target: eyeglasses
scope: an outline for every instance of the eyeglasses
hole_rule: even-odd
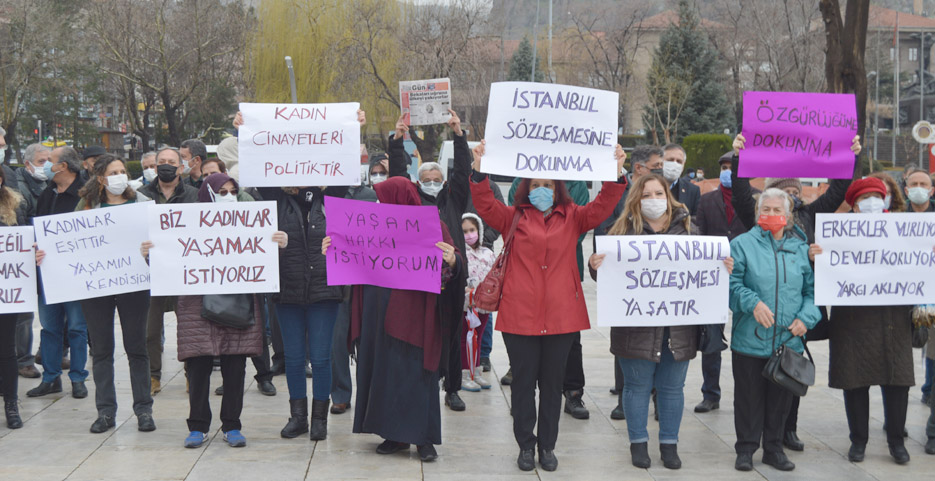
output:
[[[217,193],[217,195],[220,195],[225,196],[230,194],[235,195],[239,194],[237,189],[230,189],[232,190],[224,189],[220,189]]]

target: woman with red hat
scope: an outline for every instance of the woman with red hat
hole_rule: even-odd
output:
[[[912,348],[911,306],[834,306],[831,310],[829,387],[843,389],[851,443],[847,458],[852,462],[862,462],[869,435],[869,386],[881,386],[884,408],[885,428],[890,454],[898,464],[909,463],[910,457],[904,446],[903,434],[907,413],[909,389],[914,383]],[[846,194],[846,201],[855,213],[885,213],[884,200],[887,192],[884,183],[879,178],[868,177],[852,183]],[[822,254],[821,246],[814,244],[808,250],[811,258]]]

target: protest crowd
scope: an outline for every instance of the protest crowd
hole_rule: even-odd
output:
[[[422,462],[437,460],[443,440],[441,410],[476,410],[462,391],[483,392],[496,382],[509,386],[518,469],[556,471],[560,452],[559,417],[588,418],[580,332],[592,328],[582,286],[586,274],[598,283],[600,325],[612,326],[607,363],[614,362],[618,403],[610,417],[626,424],[632,466],[681,469],[678,444],[691,359],[700,359],[703,398],[693,412],[707,413],[733,402],[737,471],[753,471],[755,452],[762,449],[762,463],[782,471],[795,470],[794,453],[805,448],[797,433],[798,408],[816,369],[827,369],[829,386],[843,391],[850,440],[849,461],[863,462],[869,438],[870,389],[882,389],[889,454],[898,465],[911,461],[904,442],[915,349],[925,346],[934,302],[835,304],[818,291],[864,299],[872,285],[846,287],[821,276],[822,263],[838,264],[838,237],[874,237],[872,224],[835,237],[829,214],[841,225],[868,215],[920,216],[919,230],[935,224],[933,177],[923,170],[909,168],[899,180],[884,174],[830,179],[828,189],[808,203],[799,177],[751,175],[753,137],[742,132],[719,161],[718,187],[701,195],[702,170],[686,172],[687,151],[680,145],[639,145],[628,152],[598,129],[568,133],[574,144],[600,145],[606,158],[574,159],[529,152],[514,154],[491,132],[472,149],[455,109],[446,117],[455,152],[450,167],[422,158],[412,179],[404,141],[411,125],[401,116],[383,154],[373,154],[361,177],[326,154],[293,160],[261,157],[242,146],[264,132],[262,146],[274,139],[258,111],[242,108],[232,122],[240,135],[226,139],[212,158],[198,138],[143,155],[141,178],[131,180],[126,160],[98,148],[28,146],[22,168],[0,170],[0,211],[4,251],[33,258],[38,270],[14,276],[15,258],[4,260],[3,298],[35,289],[37,308],[0,313],[0,371],[7,428],[22,428],[17,396],[40,397],[66,392],[79,401],[93,392],[98,418],[87,420],[91,433],[103,433],[116,427],[115,322],[120,323],[139,431],[157,430],[152,408],[161,390],[167,312],[177,319],[178,359],[184,362],[189,409],[184,449],[204,446],[212,429],[210,376],[219,368],[223,441],[234,447],[248,446],[248,434],[271,426],[241,426],[247,359],[255,366],[257,390],[282,406],[281,438],[327,439],[329,416],[353,416],[353,432],[379,435],[376,453],[386,456],[415,447]],[[295,137],[293,148],[311,149],[328,142],[358,148],[352,133],[367,120],[354,103],[339,137]],[[935,456],[934,336],[928,344],[923,401],[931,407],[924,453]],[[511,367],[502,379],[489,379],[493,332],[501,334]],[[325,111],[295,109],[293,114],[276,109],[276,122],[313,125]],[[505,199],[493,177],[500,159],[520,170]],[[816,366],[806,346],[829,341],[830,363]],[[922,283],[885,287],[886,295],[926,295]],[[850,164],[861,153],[860,138],[851,134],[840,148]],[[648,290],[710,293],[692,298],[635,296]],[[720,375],[734,376],[733,400],[721,399]],[[703,271],[676,271],[664,261],[679,258]],[[519,106],[531,124],[542,99]],[[585,259],[581,242],[592,233],[596,253]],[[592,109],[603,100],[582,95],[574,104]],[[285,374],[287,393],[278,393],[271,380]],[[85,250],[123,252],[106,257],[85,257]],[[107,280],[86,282],[100,271],[119,272]],[[642,259],[630,272],[621,267],[632,254]],[[751,185],[750,177],[766,177],[762,192]],[[42,329],[36,353],[32,334],[36,321]],[[720,372],[728,348],[733,373]],[[563,174],[594,168],[594,178]],[[658,421],[658,439],[651,440],[648,423]],[[300,184],[307,178],[328,179],[319,186]],[[935,237],[922,235],[929,251],[935,252]],[[617,311],[604,323],[605,301]],[[143,229],[121,227],[136,217]],[[566,135],[557,128],[548,145]],[[300,183],[277,183],[292,174]],[[590,196],[588,179],[600,190]],[[502,236],[502,253],[493,247]]]

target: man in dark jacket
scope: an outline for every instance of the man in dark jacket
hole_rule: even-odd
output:
[[[140,193],[147,197],[154,199],[157,204],[197,203],[198,190],[182,181],[181,177],[183,169],[181,156],[178,151],[170,148],[164,148],[157,153],[156,161],[157,179],[139,189]],[[161,375],[163,346],[164,312],[168,310],[174,310],[175,298],[163,296],[152,296],[147,321],[147,347],[150,361],[151,381],[151,394],[155,395],[161,391]]]
[[[437,206],[441,220],[447,227],[456,247],[462,253],[466,252],[462,226],[462,216],[467,210],[469,194],[469,178],[471,171],[472,153],[462,130],[459,117],[450,109],[451,117],[448,123],[454,134],[454,164],[450,179],[446,183],[440,166],[435,162],[421,164],[417,186],[423,205]],[[463,411],[466,407],[458,392],[461,388],[462,378],[460,342],[467,269],[460,269],[457,278],[451,281],[451,287],[442,292],[440,306],[443,331],[446,336],[443,340],[442,374],[445,378],[445,404],[455,411]],[[408,127],[400,117],[394,134],[389,141],[389,176],[407,176],[403,140]]]
[[[205,145],[200,139],[190,139],[183,142],[179,149],[179,153],[182,158],[183,166],[183,175],[187,175],[182,181],[199,190],[204,180],[201,168],[201,164],[207,159],[207,150]]]
[[[692,183],[691,179],[681,176],[687,157],[686,153],[683,147],[678,144],[669,144],[664,147],[663,177],[670,183],[670,188],[674,199],[686,205],[690,215],[695,216],[700,197],[700,188]]]
[[[729,152],[719,158],[720,173],[720,183],[719,188],[701,196],[696,214],[692,219],[699,235],[720,236],[726,236],[729,241],[748,230],[735,213],[731,201],[732,197],[731,164],[733,153]],[[706,353],[702,352],[703,394],[703,401],[693,409],[698,413],[703,413],[718,409],[721,395],[719,383],[719,379],[721,368],[721,351]],[[721,329],[714,335],[723,335],[723,325],[718,325]]]
[[[830,179],[828,190],[813,202],[806,205],[801,199],[802,185],[797,178],[776,178],[767,180],[765,188],[779,188],[792,197],[794,204],[793,208],[794,222],[806,233],[807,243],[813,245],[816,213],[834,213],[845,200],[847,191],[853,179]],[[743,148],[745,140],[739,133],[733,144],[734,149],[731,166],[732,202],[735,212],[748,230],[757,225],[756,205],[749,179],[739,177],[739,150]],[[797,436],[797,416],[800,398],[794,397],[793,404],[786,422],[783,445],[793,451],[804,451],[804,444]],[[859,155],[861,148],[859,137],[855,136],[851,148],[855,155],[855,172],[859,167]],[[827,313],[822,306],[822,321],[827,320]]]
[[[62,378],[63,340],[67,330],[71,359],[68,375],[72,384],[72,397],[80,399],[86,397],[88,393],[85,383],[88,373],[86,369],[88,339],[86,322],[79,301],[74,301],[55,304],[47,304],[40,273],[38,310],[42,329],[40,347],[43,369],[42,381],[37,387],[27,392],[27,397],[38,397],[53,393],[62,392]],[[61,147],[54,150],[50,156],[51,182],[38,198],[35,223],[41,225],[41,216],[69,213],[74,211],[80,199],[79,192],[85,183],[80,177],[80,159],[78,154],[72,147]]]
[[[106,150],[101,146],[89,146],[82,151],[82,159],[80,176],[85,183],[89,180],[89,173],[93,170],[94,164],[98,158],[106,154]]]

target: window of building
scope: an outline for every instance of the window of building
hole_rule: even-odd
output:
[[[908,53],[908,60],[911,61],[917,61],[918,59],[918,48],[909,48]]]

